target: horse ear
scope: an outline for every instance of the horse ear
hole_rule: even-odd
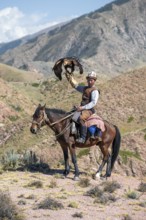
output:
[[[43,107],[44,110],[46,106],[46,102]]]

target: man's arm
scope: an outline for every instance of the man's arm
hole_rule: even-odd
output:
[[[65,75],[68,81],[74,89],[75,88],[78,86],[78,82],[74,79],[72,75],[71,75],[66,72]]]

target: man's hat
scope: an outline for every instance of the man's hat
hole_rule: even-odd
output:
[[[96,80],[97,78],[97,76],[95,72],[93,71],[91,72],[89,72],[86,78],[86,79],[90,79],[88,78]]]

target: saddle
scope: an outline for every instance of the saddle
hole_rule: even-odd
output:
[[[89,137],[93,139],[99,138],[101,136],[102,132],[106,131],[105,130],[105,127],[103,119],[95,113],[93,114],[85,121],[85,125],[87,128],[87,138]],[[80,117],[80,112],[75,112],[75,114],[73,116],[71,122],[72,120],[71,130],[71,134],[75,135],[77,137],[81,136],[80,135],[80,126],[77,120],[78,120],[79,115]]]

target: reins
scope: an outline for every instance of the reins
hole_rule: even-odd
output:
[[[56,121],[52,123],[51,124],[49,119],[50,118],[48,118],[46,113],[44,111],[45,121],[48,122],[49,122],[49,126],[51,127],[56,124],[68,118],[74,114],[74,112]],[[68,123],[66,126],[60,133],[55,135],[56,137],[57,138],[61,136],[71,127],[71,123]]]
[[[74,112],[62,118],[61,119],[56,121],[52,123],[50,123],[50,121],[45,112],[45,120],[49,122],[49,126],[52,126],[68,118],[74,114]]]

